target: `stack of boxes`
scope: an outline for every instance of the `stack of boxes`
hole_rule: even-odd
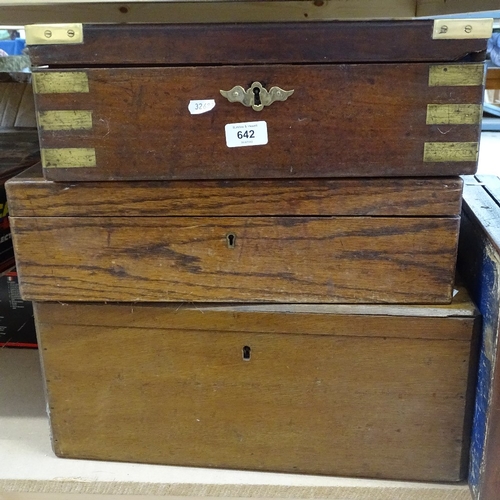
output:
[[[457,481],[466,477],[478,313],[463,289],[453,287],[462,185],[459,175],[476,169],[484,74],[481,60],[488,36],[488,21],[435,21],[191,25],[28,27],[43,165],[7,183],[14,239],[23,297],[34,301],[56,454],[66,457],[416,480]]]

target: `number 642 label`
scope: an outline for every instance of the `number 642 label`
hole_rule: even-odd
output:
[[[267,123],[264,121],[256,121],[254,122],[249,122],[226,124],[225,129],[226,143],[228,147],[239,147],[263,145],[268,143]]]

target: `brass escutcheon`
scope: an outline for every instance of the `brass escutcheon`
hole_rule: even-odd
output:
[[[292,90],[286,91],[276,86],[272,87],[267,91],[260,82],[254,82],[246,92],[242,86],[234,86],[230,91],[219,90],[222,96],[228,99],[229,102],[239,102],[248,107],[252,107],[256,111],[261,111],[265,106],[269,106],[276,101],[284,101],[295,92]]]

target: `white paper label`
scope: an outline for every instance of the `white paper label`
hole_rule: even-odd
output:
[[[189,102],[188,109],[191,115],[195,115],[205,113],[212,110],[216,104],[214,99],[210,99],[206,100],[192,100]]]
[[[229,148],[238,147],[251,146],[264,145],[268,143],[267,123],[264,121],[257,121],[253,122],[248,122],[228,124],[225,127],[226,143]]]

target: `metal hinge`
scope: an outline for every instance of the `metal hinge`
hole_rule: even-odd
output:
[[[434,24],[432,39],[487,39],[491,37],[493,29],[493,18],[485,18],[483,19],[435,19]]]
[[[25,26],[26,40],[27,45],[56,44],[78,44],[83,43],[83,27],[81,23],[64,24],[43,24],[29,25]]]

